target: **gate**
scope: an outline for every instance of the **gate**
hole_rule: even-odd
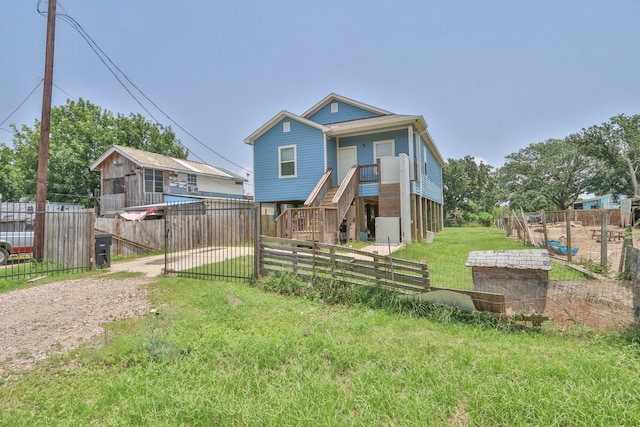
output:
[[[256,203],[243,199],[220,199],[189,203],[182,203],[170,205],[166,208],[164,217],[165,225],[165,249],[164,274],[183,277],[204,278],[218,278],[248,280],[254,278],[254,247],[259,230],[259,213]]]

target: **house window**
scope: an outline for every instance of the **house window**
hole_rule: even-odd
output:
[[[198,192],[197,183],[197,176],[194,174],[187,174],[187,182],[188,192]]]
[[[163,171],[159,170],[149,169],[144,170],[145,193],[163,193]]]
[[[378,141],[374,142],[374,161],[382,157],[394,157],[394,140],[386,140],[384,141]]]
[[[337,113],[338,111],[338,103],[336,102],[332,103],[331,104],[331,113]]]
[[[279,178],[296,177],[296,148],[295,144],[290,146],[284,146],[279,148]]]
[[[290,122],[286,121],[288,122],[283,122],[283,132],[286,133],[290,132]]]

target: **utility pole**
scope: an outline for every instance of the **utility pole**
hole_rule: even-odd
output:
[[[34,226],[34,259],[39,262],[43,260],[44,253],[45,214],[47,193],[46,188],[47,182],[49,151],[50,118],[52,94],[54,53],[56,8],[56,0],[49,0],[48,5],[45,65],[43,91],[42,116],[41,120],[36,193],[36,214]]]

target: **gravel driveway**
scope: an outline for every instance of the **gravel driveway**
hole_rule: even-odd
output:
[[[153,279],[145,277],[110,279],[107,275],[87,278],[61,281],[0,294],[0,379],[9,376],[13,370],[29,369],[37,362],[55,354],[62,354],[78,346],[85,340],[104,332],[103,323],[114,321],[143,314],[150,309],[145,285]]]

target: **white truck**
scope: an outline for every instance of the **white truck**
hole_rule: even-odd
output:
[[[10,232],[0,232],[0,265],[4,265],[7,263],[9,256],[16,254],[28,254],[33,252],[34,240],[34,231]]]

